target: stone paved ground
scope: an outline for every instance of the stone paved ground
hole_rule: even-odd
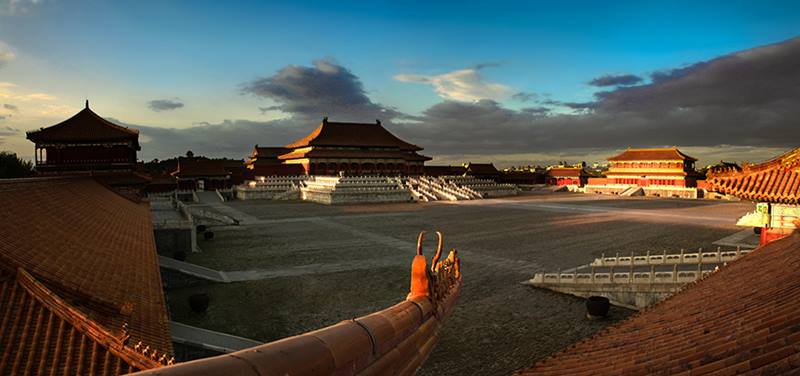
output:
[[[458,248],[463,262],[464,287],[458,306],[446,325],[438,345],[422,369],[421,375],[506,375],[630,315],[630,311],[614,308],[608,321],[585,321],[583,300],[521,285],[536,272],[562,270],[587,263],[603,254],[688,249],[717,248],[711,243],[741,230],[733,225],[738,217],[752,209],[752,204],[723,202],[643,198],[622,198],[562,193],[470,202],[357,206],[327,206],[298,202],[242,201],[225,203],[235,210],[259,219],[255,224],[236,228],[216,228],[214,241],[199,240],[203,253],[190,255],[187,261],[229,272],[255,270],[273,278],[169,291],[168,295],[174,321],[264,341],[297,334],[388,307],[406,297],[416,234],[421,230],[429,231],[428,252],[432,253],[436,229],[445,233],[445,246]],[[206,315],[197,315],[188,310],[187,296],[198,291],[210,293],[213,302]]]

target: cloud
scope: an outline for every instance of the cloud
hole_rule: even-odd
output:
[[[8,82],[0,82],[0,99],[14,100],[27,102],[32,101],[52,101],[58,98],[49,94],[38,92],[23,94],[18,93],[18,85]]]
[[[306,66],[290,65],[283,68],[272,76],[255,79],[242,85],[242,92],[272,101],[275,105],[259,108],[263,111],[281,111],[297,119],[320,119],[324,116],[331,116],[341,120],[360,120],[380,118],[386,120],[404,115],[389,107],[372,102],[366,94],[361,80],[349,70],[329,60],[316,60],[311,67]]]
[[[527,102],[532,101],[538,98],[538,95],[534,93],[526,92],[522,92],[522,91],[516,93],[512,95],[512,99],[513,99],[520,102]]]
[[[13,136],[18,134],[21,133],[19,129],[8,126],[0,126],[0,137]],[[2,118],[4,117],[0,116],[0,120],[4,119]]]
[[[478,64],[473,67],[454,71],[438,75],[430,76],[411,74],[399,74],[394,77],[397,81],[405,82],[420,83],[432,85],[439,96],[446,100],[450,100],[470,102],[485,99],[499,100],[504,99],[510,96],[512,91],[510,87],[500,84],[487,81],[480,72],[484,68],[498,65],[495,63],[488,63],[486,64]]]
[[[6,44],[0,40],[0,68],[7,64],[16,58],[16,56],[13,51],[11,51],[10,47]]]
[[[144,155],[159,153],[166,155],[182,154],[189,148],[201,153],[244,156],[255,143],[263,145],[282,145],[306,134],[316,126],[322,114],[329,114],[335,119],[344,114],[358,121],[370,121],[383,110],[395,115],[385,118],[384,125],[400,137],[425,148],[424,154],[451,158],[483,156],[511,162],[510,157],[570,156],[551,159],[602,158],[627,147],[655,147],[676,145],[699,158],[750,160],[763,159],[797,145],[798,123],[800,116],[800,58],[800,38],[783,42],[734,53],[683,67],[659,71],[648,84],[615,87],[596,93],[593,100],[580,103],[545,99],[519,110],[508,108],[496,100],[482,99],[474,101],[444,100],[413,116],[403,114],[388,106],[374,102],[368,98],[358,77],[344,67],[328,62],[315,62],[313,67],[287,66],[270,77],[252,81],[242,90],[273,102],[264,108],[286,112],[288,118],[267,122],[233,120],[180,130],[146,127],[142,132],[152,140],[143,147]],[[553,112],[555,106],[575,109],[573,113]]]
[[[595,78],[587,83],[590,85],[599,87],[612,86],[626,86],[638,84],[644,80],[640,77],[635,75],[629,74],[623,74],[621,75],[606,75],[599,77]]]
[[[139,130],[142,147],[139,158],[145,160],[181,155],[190,149],[197,155],[242,158],[249,154],[255,144],[280,146],[286,144],[305,135],[319,124],[309,123],[299,124],[294,121],[285,119],[262,122],[243,120],[228,120],[218,123],[199,123],[187,128],[182,129],[157,127],[127,123],[110,117],[109,121]]]
[[[173,100],[169,99],[158,99],[156,100],[152,100],[147,103],[149,108],[153,111],[159,112],[162,111],[169,111],[177,109],[184,107],[184,103],[183,103],[178,99]]]
[[[678,145],[684,147],[715,147],[719,145],[766,147],[781,149],[797,146],[797,135],[800,131],[796,121],[800,116],[800,63],[800,38],[735,53],[676,69],[663,71],[649,84],[631,87],[621,87],[597,93],[595,100],[583,103],[566,103],[551,101],[547,105],[560,105],[580,110],[576,113],[541,116],[539,111],[509,109],[494,101],[470,103],[447,101],[434,105],[423,113],[420,126],[406,129],[405,134],[417,136],[416,142],[444,155],[467,152],[488,154],[538,152],[559,152],[567,150],[610,150],[632,146],[637,147]]]
[[[13,112],[18,112],[19,110],[17,106],[10,104],[3,104],[3,108]]]
[[[31,12],[36,9],[36,8],[45,1],[39,0],[0,0],[0,15],[22,15],[27,14]]]

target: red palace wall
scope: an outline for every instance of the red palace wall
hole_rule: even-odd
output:
[[[644,187],[652,185],[671,186],[683,187],[692,186],[690,181],[687,185],[687,179],[663,179],[641,178],[611,178],[606,180],[608,180],[608,184],[617,184],[638,185]]]

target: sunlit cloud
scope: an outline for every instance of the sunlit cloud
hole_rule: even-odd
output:
[[[501,100],[507,98],[513,94],[513,90],[508,86],[488,81],[481,73],[481,70],[494,64],[481,64],[470,68],[458,70],[438,75],[431,76],[414,74],[399,74],[394,77],[397,81],[428,84],[432,86],[438,95],[444,99],[469,102],[476,101],[483,99]]]
[[[18,85],[8,82],[0,82],[0,99],[19,101],[27,102],[34,101],[53,101],[59,98],[49,94],[40,92],[24,93],[19,93]]]

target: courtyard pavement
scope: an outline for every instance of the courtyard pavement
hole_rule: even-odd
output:
[[[204,252],[191,254],[186,261],[223,272],[232,282],[168,291],[173,320],[196,326],[266,342],[318,328],[388,307],[404,298],[408,290],[410,267],[418,231],[427,230],[426,255],[433,256],[436,230],[444,233],[446,250],[458,248],[465,282],[461,298],[435,349],[421,371],[421,375],[508,374],[628,316],[632,311],[614,307],[608,320],[586,321],[582,299],[520,285],[537,272],[564,270],[588,263],[601,255],[688,250],[716,248],[715,242],[743,231],[734,225],[739,217],[752,209],[752,204],[741,202],[614,197],[561,193],[486,200],[409,204],[327,206],[304,202],[237,201],[215,204],[211,207],[243,221],[240,226],[214,227],[215,240],[199,241]],[[207,314],[199,315],[190,311],[186,298],[194,292],[208,292],[213,299]]]

